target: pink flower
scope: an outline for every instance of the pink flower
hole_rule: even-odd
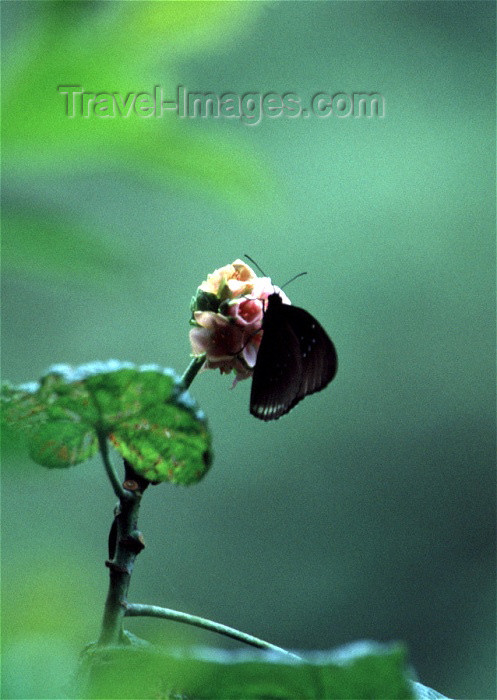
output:
[[[262,337],[262,326],[265,303],[270,294],[277,292],[281,295],[284,303],[290,303],[288,297],[280,290],[272,284],[270,278],[258,278],[250,267],[240,260],[214,271],[200,286],[192,303],[193,327],[190,332],[190,342],[194,356],[205,356],[204,369],[219,369],[221,373],[235,372],[235,382],[248,378],[252,375]]]

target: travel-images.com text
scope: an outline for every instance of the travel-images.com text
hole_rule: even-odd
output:
[[[57,90],[64,97],[65,111],[67,117],[128,118],[132,115],[143,118],[160,118],[174,112],[179,118],[193,118],[238,119],[246,125],[255,126],[265,118],[308,118],[312,115],[321,119],[333,116],[340,118],[352,117],[381,118],[385,116],[385,98],[379,93],[337,93],[333,95],[323,92],[315,93],[310,100],[310,107],[303,106],[300,96],[291,92],[280,94],[272,92],[262,93],[251,92],[242,94],[228,92],[220,94],[209,92],[189,92],[184,86],[178,86],[175,100],[166,100],[161,86],[157,85],[152,92],[130,92],[125,95],[118,92],[87,92],[79,85],[58,85]]]

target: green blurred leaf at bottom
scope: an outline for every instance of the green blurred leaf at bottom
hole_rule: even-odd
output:
[[[26,434],[30,455],[37,463],[50,468],[63,468],[80,463],[95,454],[99,446],[99,436],[108,438],[117,450],[133,467],[137,473],[154,482],[169,481],[173,483],[187,485],[200,481],[211,464],[210,437],[204,416],[172,370],[152,365],[138,367],[131,363],[111,360],[72,368],[66,365],[55,365],[37,382],[14,387],[8,384],[1,386],[2,421],[10,427],[22,429]]]
[[[222,700],[279,699],[297,700],[352,699],[404,699],[416,697],[406,666],[405,651],[402,646],[361,642],[330,652],[304,652],[302,661],[287,660],[279,654],[264,652],[223,652],[218,649],[194,651],[190,657],[169,654],[155,648],[103,649],[93,648],[86,654],[80,674],[80,681],[88,684],[79,690],[81,697],[94,698],[198,698]]]

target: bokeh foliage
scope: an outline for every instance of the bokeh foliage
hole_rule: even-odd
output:
[[[56,172],[60,175],[106,173],[111,177],[128,176],[145,180],[159,188],[169,181],[192,183],[231,204],[259,197],[266,198],[268,178],[258,161],[247,149],[228,146],[221,139],[189,134],[173,119],[110,118],[69,118],[60,86],[79,85],[88,92],[100,93],[111,91],[126,96],[132,89],[153,91],[159,65],[163,79],[159,81],[168,95],[176,93],[177,62],[186,56],[215,47],[220,40],[216,27],[223,26],[223,31],[234,37],[258,11],[243,4],[171,2],[109,3],[41,1],[35,9],[28,1],[8,51],[3,71],[3,102],[8,106],[3,115],[2,136],[4,177],[10,185]],[[7,192],[3,221],[6,242],[3,259],[4,269],[65,279],[84,275],[88,283],[99,281],[98,260],[110,258],[108,247],[93,230],[91,247],[88,240],[88,231],[74,225],[69,212],[29,196],[29,188],[22,187],[23,196],[10,199]],[[111,255],[116,265],[122,261],[122,250]],[[43,249],[48,243],[52,254],[44,254]],[[33,226],[37,224],[37,235],[33,236]]]
[[[80,675],[87,682],[83,698],[133,698],[160,694],[166,697],[181,694],[215,700],[257,700],[263,698],[279,698],[287,700],[322,700],[329,697],[338,700],[388,698],[392,700],[406,700],[417,697],[411,684],[405,662],[405,651],[400,647],[364,643],[334,652],[310,653],[302,662],[284,663],[275,654],[247,652],[240,654],[221,653],[210,650],[197,650],[188,657],[152,648],[128,649],[104,651],[97,648],[89,650],[84,658]]]

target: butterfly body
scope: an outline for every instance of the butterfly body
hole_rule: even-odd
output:
[[[262,325],[263,334],[253,374],[250,404],[250,413],[263,421],[274,420],[289,412],[297,403],[307,396],[325,388],[335,376],[337,368],[337,355],[334,345],[324,329],[314,317],[303,309],[284,303],[279,294],[275,292],[268,297],[266,309],[264,313]]]

